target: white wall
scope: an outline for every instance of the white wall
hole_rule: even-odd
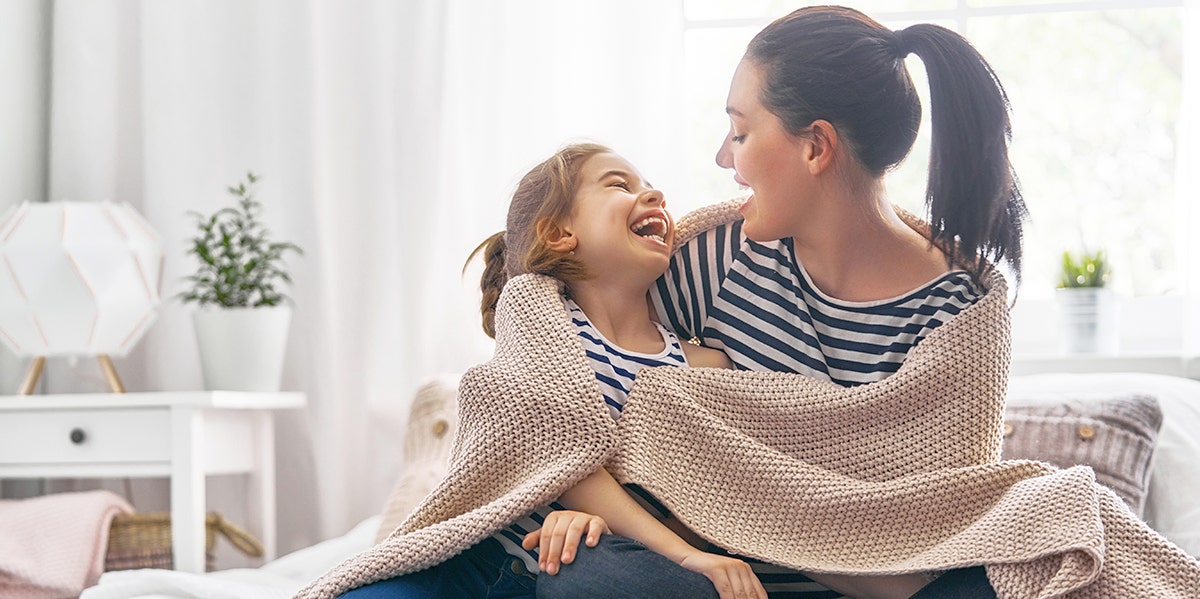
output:
[[[0,209],[0,217],[23,200],[38,201],[46,199],[48,110],[50,49],[50,20],[53,3],[45,0],[6,0],[0,3],[0,76],[4,91],[0,95]],[[22,363],[6,349],[0,349],[0,394],[11,393],[16,389],[21,373]]]

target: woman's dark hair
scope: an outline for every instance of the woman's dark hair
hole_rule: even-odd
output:
[[[930,85],[932,136],[926,203],[933,241],[945,250],[952,264],[969,267],[978,275],[986,266],[982,259],[1007,262],[1019,284],[1020,278],[1022,226],[1027,213],[1007,152],[1011,134],[1008,99],[997,76],[988,63],[964,37],[939,25],[917,24],[895,33],[867,16],[850,8],[823,6],[800,9],[771,23],[750,42],[745,56],[763,70],[764,86],[760,100],[795,135],[801,135],[812,122],[821,118],[831,123],[848,145],[851,155],[875,178],[900,164],[912,149],[921,119],[921,105],[903,58],[913,52],[924,62]]]
[[[501,292],[508,279],[526,273],[547,275],[566,283],[587,278],[589,274],[583,264],[570,253],[554,251],[548,245],[546,237],[569,218],[574,206],[574,199],[580,184],[579,177],[584,163],[594,155],[612,152],[608,147],[592,143],[579,143],[566,146],[528,172],[518,184],[510,203],[506,221],[506,230],[492,235],[478,246],[468,258],[464,270],[476,256],[482,254],[484,266],[480,284],[482,327],[489,337],[495,337],[495,310]]]

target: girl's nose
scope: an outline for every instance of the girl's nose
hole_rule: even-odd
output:
[[[645,192],[641,198],[641,201],[651,205],[657,205],[663,208],[667,207],[666,206],[665,196],[661,190],[653,189]]]

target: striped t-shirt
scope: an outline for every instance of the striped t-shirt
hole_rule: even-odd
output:
[[[826,295],[816,288],[796,257],[791,238],[765,243],[752,241],[741,235],[741,220],[702,233],[675,252],[668,271],[650,292],[661,321],[683,338],[699,338],[705,346],[722,349],[739,369],[799,373],[848,386],[879,381],[897,370],[909,351],[930,332],[978,300],[984,294],[968,272],[956,269],[900,297],[868,302],[846,302]]]
[[[657,366],[677,366],[684,367],[688,365],[678,338],[661,325],[657,325],[664,342],[664,349],[654,355],[627,351],[608,341],[590,322],[584,313],[574,301],[567,299],[565,303],[590,365],[595,371],[601,393],[613,419],[619,418],[637,372],[643,368]],[[520,546],[525,535],[541,527],[547,515],[552,511],[567,509],[553,501],[494,534],[493,538],[500,542],[508,553],[523,560],[529,572],[538,573],[538,549],[527,551]],[[661,518],[666,515],[661,505],[639,487],[627,486],[637,500],[651,513]]]
[[[744,370],[793,372],[849,386],[882,380],[898,369],[907,354],[930,332],[978,300],[984,294],[967,271],[953,271],[899,297],[871,302],[846,302],[826,295],[816,288],[796,256],[791,238],[764,243],[752,241],[741,234],[741,220],[704,232],[675,252],[668,270],[651,291],[653,303],[661,321],[683,338],[698,338],[706,346],[723,349],[737,367]],[[808,579],[802,572],[747,559],[772,599],[816,599],[842,596]]]

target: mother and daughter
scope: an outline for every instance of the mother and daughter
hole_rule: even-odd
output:
[[[916,25],[894,32],[852,9],[814,6],[780,18],[755,36],[734,74],[727,102],[731,128],[716,158],[752,195],[687,216],[676,229],[661,193],[621,156],[595,143],[567,146],[530,171],[516,187],[504,231],[482,243],[483,329],[498,342],[494,359],[465,373],[460,388],[460,429],[446,479],[388,539],[313,582],[299,597],[835,597],[989,597],[1000,589],[1035,596],[1064,579],[1039,560],[1051,554],[1061,564],[1079,548],[1063,540],[989,538],[979,532],[1023,521],[1012,491],[1031,481],[1052,490],[1092,488],[1035,464],[996,464],[1007,357],[1007,290],[993,265],[1002,261],[1019,277],[1024,207],[1007,154],[1009,106],[995,73],[963,37],[937,25]],[[929,76],[933,133],[925,224],[897,211],[886,194],[883,175],[908,156],[922,112],[903,60],[910,52],[923,59]],[[911,447],[905,439],[927,435],[922,414],[946,406],[979,416],[939,447]],[[1149,585],[1200,582],[1194,559],[1156,560]],[[979,373],[938,367],[949,362],[992,365]],[[1028,562],[1051,583],[1030,582],[1029,571],[1002,565]],[[1155,543],[1152,535],[1116,514],[1118,521]],[[1114,509],[1100,492],[1101,515]],[[1011,553],[1024,542],[1039,548]]]

